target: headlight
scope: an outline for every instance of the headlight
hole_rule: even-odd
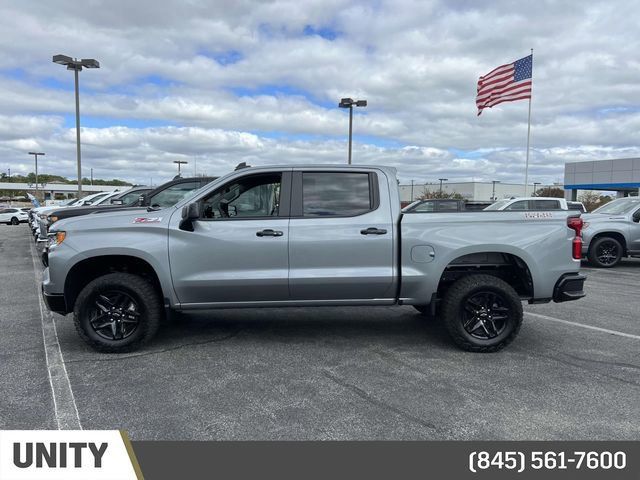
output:
[[[65,240],[66,236],[66,232],[64,231],[59,231],[55,232],[51,232],[50,235],[50,246],[54,246],[59,245]]]

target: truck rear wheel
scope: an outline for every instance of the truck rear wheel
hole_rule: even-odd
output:
[[[111,273],[91,281],[80,293],[76,301],[74,311],[74,322],[77,330],[83,340],[94,349],[102,352],[119,353],[135,350],[155,336],[163,313],[163,309],[160,297],[152,284],[141,276],[125,273]]]
[[[521,301],[516,291],[504,281],[491,275],[469,275],[458,280],[448,289],[442,303],[442,317],[449,333],[456,344],[464,350],[476,352],[496,352],[512,342],[519,332],[523,319],[523,313]]]
[[[588,256],[589,261],[594,265],[601,268],[610,268],[615,266],[620,262],[623,252],[623,248],[619,241],[611,237],[599,237],[591,245],[589,249]]]

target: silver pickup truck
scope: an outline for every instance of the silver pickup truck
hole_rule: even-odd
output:
[[[89,215],[55,222],[42,292],[50,309],[63,315],[73,312],[78,333],[94,349],[111,352],[131,351],[153,337],[165,312],[238,307],[333,306],[377,306],[412,305],[421,313],[442,318],[455,344],[466,350],[493,353],[514,340],[523,320],[522,300],[530,303],[575,300],[584,296],[580,269],[582,221],[578,213],[563,211],[484,212],[441,214],[401,213],[395,169],[382,167],[322,165],[246,168],[226,175],[193,193],[173,207]]]
[[[605,268],[615,267],[623,257],[630,256],[640,257],[640,197],[628,197],[614,200],[598,208],[591,213],[584,216],[583,245],[583,253],[594,266]]]

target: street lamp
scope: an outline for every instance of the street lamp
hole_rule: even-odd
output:
[[[178,175],[180,178],[181,174],[181,165],[184,164],[188,164],[188,162],[186,161],[175,160],[172,162],[178,165]]]
[[[536,194],[537,189],[536,187],[537,185],[541,185],[541,182],[534,182],[533,185],[534,189],[533,190],[533,195],[531,196],[537,196],[537,192]]]
[[[73,70],[75,78],[75,93],[76,115],[77,171],[78,183],[78,198],[81,198],[82,194],[82,183],[81,160],[80,131],[79,97],[78,72],[82,70],[83,67],[88,68],[99,68],[100,66],[98,61],[94,59],[74,59],[68,56],[57,54],[59,55],[54,55],[52,61],[57,64],[66,66],[68,70]]]
[[[414,200],[414,181],[412,178],[411,183],[411,202],[415,201]]]
[[[500,181],[494,180],[492,181],[493,187],[492,196],[491,200],[495,201],[496,199],[495,188],[497,183],[500,183]]]
[[[43,156],[46,154],[42,152],[28,152],[28,154],[33,155],[34,155],[35,159],[35,187],[36,199],[38,196],[38,157],[39,155]]]
[[[367,100],[354,100],[350,98],[342,98],[338,106],[341,108],[349,108],[349,135],[348,158],[348,164],[350,165],[352,162],[352,128],[353,108],[354,104],[357,107],[367,107]]]
[[[448,179],[446,178],[441,178],[439,179],[440,183],[439,196],[442,197],[442,193],[443,183],[444,181],[448,181]]]

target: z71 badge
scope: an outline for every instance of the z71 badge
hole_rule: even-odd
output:
[[[162,217],[138,217],[133,220],[133,223],[158,223],[162,221]]]
[[[525,212],[524,215],[525,219],[540,219],[553,218],[553,214],[550,212]]]

